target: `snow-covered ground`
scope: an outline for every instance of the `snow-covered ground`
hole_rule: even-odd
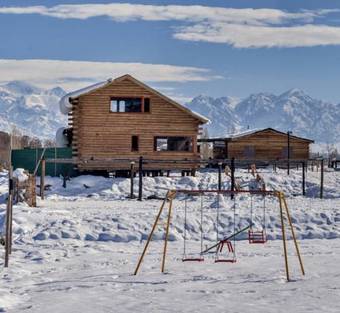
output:
[[[170,234],[169,254],[166,265],[167,274],[160,274],[160,263],[165,215],[163,215],[150,250],[142,266],[140,274],[136,276],[132,274],[161,201],[156,199],[141,202],[129,199],[129,180],[84,176],[72,179],[65,190],[60,178],[47,178],[47,184],[51,185],[44,201],[38,199],[38,208],[30,208],[24,204],[14,205],[14,245],[9,269],[0,269],[0,312],[205,312],[210,309],[222,312],[340,312],[340,306],[340,207],[340,173],[331,171],[325,173],[325,199],[318,199],[319,172],[307,172],[307,197],[301,197],[301,172],[293,170],[289,178],[283,170],[275,174],[269,169],[262,169],[261,173],[265,178],[268,189],[284,190],[300,243],[307,276],[302,278],[291,239],[289,245],[291,277],[295,280],[289,284],[285,282],[282,246],[281,237],[278,204],[275,198],[266,197],[266,219],[263,219],[264,198],[245,195],[237,196],[235,202],[226,197],[211,195],[187,199],[188,216],[187,233],[188,238],[187,247],[189,252],[195,253],[199,251],[201,199],[203,202],[203,244],[208,246],[215,242],[217,229],[221,236],[232,233],[234,225],[233,209],[235,204],[235,216],[236,230],[249,224],[251,203],[253,203],[253,221],[259,230],[265,224],[269,241],[264,245],[249,245],[246,240],[236,240],[237,262],[233,264],[215,264],[213,257],[207,257],[204,263],[181,263],[183,251],[183,225],[185,196],[181,195],[174,201],[174,212]],[[195,177],[145,177],[144,182],[144,196],[163,197],[168,189],[179,188],[195,189],[204,188],[214,189],[217,185],[217,174],[209,171],[200,173]],[[0,179],[0,228],[3,232],[5,212],[4,195],[7,184],[5,173],[1,173]],[[245,183],[251,181],[251,174],[238,170],[236,177]],[[223,186],[228,189],[229,181],[223,176]],[[219,204],[219,224],[216,219]],[[247,234],[243,234],[237,239],[245,239]]]

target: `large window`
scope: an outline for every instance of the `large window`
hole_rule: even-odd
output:
[[[148,98],[136,97],[112,97],[110,103],[110,111],[113,112],[117,113],[117,112],[121,113],[126,112],[150,112],[150,99]]]
[[[192,138],[190,137],[179,137],[175,136],[177,137],[155,137],[154,140],[154,151],[188,151],[186,152],[192,151]]]

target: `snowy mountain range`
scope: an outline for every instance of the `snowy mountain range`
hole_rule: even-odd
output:
[[[334,104],[312,98],[299,89],[292,89],[278,96],[270,93],[263,93],[253,94],[244,99],[229,97],[214,98],[200,95],[192,99],[186,106],[191,109],[209,118],[212,122],[207,126],[209,136],[223,136],[237,131],[256,128],[272,127],[284,131],[290,130],[297,135],[310,138],[320,143],[331,143],[340,142],[340,104]],[[24,134],[38,137],[42,139],[54,138],[57,129],[67,125],[67,116],[61,114],[59,110],[59,99],[67,93],[60,87],[50,89],[43,89],[21,81],[13,81],[0,86],[0,130],[10,132],[14,125]]]
[[[9,133],[14,126],[25,135],[36,136],[42,139],[50,138],[54,138],[57,128],[67,125],[67,117],[59,112],[59,99],[66,93],[63,89],[59,87],[47,90],[42,89],[22,81],[12,81],[7,84],[0,86],[0,129]]]
[[[212,122],[207,126],[209,136],[224,136],[235,131],[258,128],[271,127],[283,131],[292,131],[296,135],[313,139],[317,142],[330,143],[340,142],[340,104],[334,104],[320,100],[314,99],[299,89],[292,89],[278,96],[270,93],[263,93],[253,94],[246,98],[241,100],[229,97],[213,98],[206,96],[200,96],[196,97],[190,102],[186,104],[187,107],[208,117]]]

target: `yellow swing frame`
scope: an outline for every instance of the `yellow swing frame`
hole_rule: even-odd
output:
[[[152,228],[145,245],[134,272],[134,275],[137,275],[143,260],[153,236],[154,232],[167,203],[168,203],[167,221],[165,228],[165,235],[161,266],[161,272],[164,273],[165,269],[165,263],[167,251],[168,239],[173,205],[173,201],[178,193],[196,194],[209,193],[214,192],[218,194],[230,194],[232,195],[240,193],[260,194],[276,196],[278,200],[280,209],[280,216],[284,258],[286,278],[289,283],[290,280],[288,256],[286,232],[285,227],[286,229],[285,221],[288,221],[296,252],[299,262],[302,275],[305,275],[304,267],[298,243],[296,237],[295,232],[284,193],[280,191],[248,191],[242,190],[238,191],[228,190],[169,190],[161,205],[152,227]]]

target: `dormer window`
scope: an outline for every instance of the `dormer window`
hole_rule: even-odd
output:
[[[110,103],[110,111],[115,113],[134,112],[136,113],[141,112],[145,112],[149,113],[150,111],[150,99],[148,98],[136,97],[112,97]]]

